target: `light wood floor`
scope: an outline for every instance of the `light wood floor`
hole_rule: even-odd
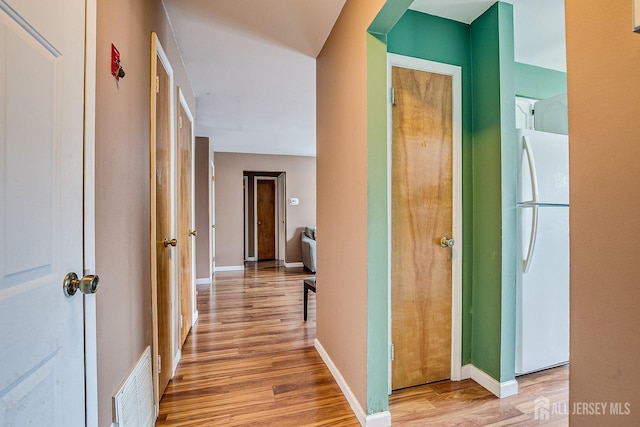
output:
[[[181,362],[161,401],[157,426],[359,426],[358,422],[336,383],[313,347],[315,336],[315,294],[309,296],[309,320],[305,323],[302,317],[302,279],[311,275],[300,268],[286,269],[274,263],[250,263],[244,272],[216,273],[213,285],[199,285],[197,299],[199,318],[183,348]],[[390,399],[390,408],[394,425],[421,426],[442,426],[537,425],[534,415],[535,399],[542,397],[549,399],[550,406],[567,401],[568,369],[564,367],[519,378],[520,395],[499,400],[471,380],[459,382],[443,382],[394,392]],[[567,425],[566,416],[552,415],[546,425]]]

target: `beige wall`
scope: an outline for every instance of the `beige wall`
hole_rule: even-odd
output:
[[[211,181],[209,177],[209,138],[205,137],[196,137],[195,144],[195,220],[195,228],[198,232],[196,239],[196,277],[199,279],[211,279],[211,249],[209,237],[210,220],[209,215],[209,193],[210,189],[209,184]]]
[[[150,76],[150,31],[157,31],[176,73],[176,83],[182,86],[192,112],[195,113],[195,100],[186,77],[159,0],[98,0],[97,42],[96,137],[96,269],[101,279],[97,302],[98,368],[99,400],[99,425],[108,427],[111,422],[111,397],[143,351],[151,342],[150,256],[149,251],[150,228],[149,207],[149,98]],[[112,41],[119,49],[126,76],[117,86],[110,72],[110,51]]]
[[[640,211],[640,120],[636,108],[640,94],[640,35],[632,32],[632,1],[566,0],[570,148],[571,204],[571,318],[570,411],[577,402],[631,402],[631,414],[627,416],[570,416],[570,426],[640,426],[640,317],[638,307],[640,299],[640,278],[636,237],[640,238],[638,215]]]
[[[290,263],[302,261],[300,239],[300,232],[306,226],[316,224],[316,159],[312,157],[247,154],[215,152],[215,171],[216,175],[215,188],[216,246],[216,267],[227,266],[242,266],[244,259],[244,250],[243,171],[278,172],[286,172],[286,198],[295,197],[299,198],[300,204],[296,206],[286,205],[287,228],[286,233],[286,252],[285,261]]]
[[[366,39],[367,29],[385,2],[381,0],[348,0],[317,61],[317,133],[318,229],[317,276],[321,291],[317,296],[317,337],[343,376],[363,408],[366,408],[367,344],[367,109]]]

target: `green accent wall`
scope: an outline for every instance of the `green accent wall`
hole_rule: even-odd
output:
[[[517,153],[515,141],[514,73],[515,65],[513,49],[513,6],[505,3],[497,3],[471,24],[471,47],[473,74],[473,211],[474,216],[473,229],[472,353],[471,360],[474,365],[499,381],[514,379],[515,347],[515,298],[516,230],[515,192],[517,164]]]
[[[515,305],[516,227],[515,195],[517,155],[515,140],[515,109],[516,65],[513,52],[513,9],[510,4],[497,3],[470,25],[407,10],[410,0],[388,0],[370,27],[367,36],[367,189],[368,193],[367,398],[367,415],[388,410],[388,319],[389,315],[388,268],[389,253],[387,197],[387,51],[462,67],[463,151],[463,315],[462,364],[471,363],[497,380],[506,381],[514,378],[515,346]],[[544,87],[543,79],[558,79],[549,73],[518,66],[521,77],[536,73]],[[544,92],[523,86],[523,97]]]
[[[371,34],[367,34],[367,106],[367,138],[368,142],[367,157],[368,249],[367,342],[367,415],[388,410],[388,379],[389,375],[388,356],[388,337],[389,333],[388,310],[389,303],[388,290],[388,247],[387,174],[387,98],[386,45]]]
[[[387,51],[393,53],[462,67],[462,162],[463,238],[462,323],[462,364],[468,364],[471,360],[471,313],[472,299],[473,213],[472,147],[473,142],[472,115],[472,77],[470,31],[469,25],[455,21],[408,10],[387,36]]]
[[[567,92],[567,80],[566,73],[559,71],[536,66],[522,63],[515,62],[515,95],[523,97],[537,99],[543,99],[562,94]]]
[[[389,348],[388,344],[389,328],[389,294],[388,283],[389,273],[388,264],[389,256],[387,194],[387,55],[386,41],[387,34],[403,15],[413,0],[388,0],[369,27],[366,41],[367,57],[367,198],[368,207],[367,222],[368,227],[367,310],[367,406],[365,410],[368,415],[388,411]]]

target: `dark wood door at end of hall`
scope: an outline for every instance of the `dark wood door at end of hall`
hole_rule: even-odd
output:
[[[275,210],[276,206],[275,187],[275,180],[257,180],[256,192],[257,204],[257,223],[258,247],[257,245],[258,260],[272,260],[276,258],[276,227]]]

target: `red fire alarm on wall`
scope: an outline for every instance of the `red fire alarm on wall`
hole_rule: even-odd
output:
[[[120,54],[118,50],[112,42],[111,49],[111,73],[117,81],[118,80],[124,77],[125,73],[121,65]]]

